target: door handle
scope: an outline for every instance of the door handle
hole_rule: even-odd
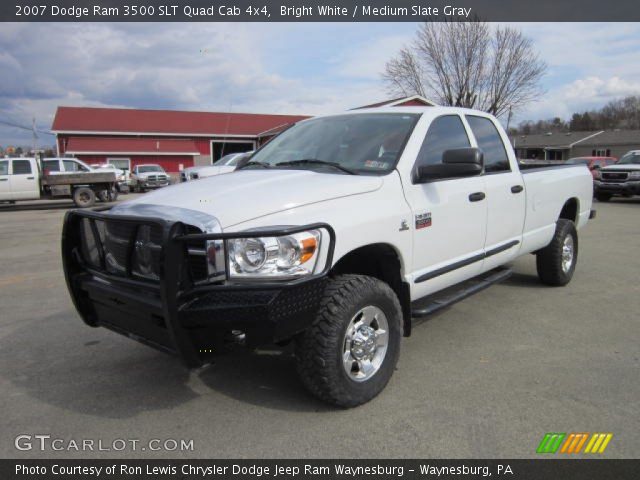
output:
[[[521,185],[515,185],[511,187],[511,192],[515,194],[522,192],[524,189],[525,188]]]
[[[485,194],[484,192],[476,192],[469,195],[469,201],[474,202],[480,201],[484,199],[486,195]]]
[[[0,178],[0,181],[8,181],[8,179],[6,178]]]
[[[34,180],[34,178],[32,175],[31,177],[27,177],[27,180]]]

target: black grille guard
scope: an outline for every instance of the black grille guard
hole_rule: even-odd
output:
[[[65,216],[62,234],[62,261],[66,283],[75,307],[85,323],[91,326],[99,326],[97,319],[93,317],[91,305],[80,295],[80,279],[92,276],[104,282],[123,288],[152,292],[159,300],[162,306],[162,314],[172,345],[188,366],[193,367],[200,365],[201,361],[188,333],[180,323],[178,313],[186,298],[192,299],[199,294],[224,290],[252,290],[285,289],[295,287],[325,277],[331,268],[335,246],[335,233],[332,227],[325,223],[315,223],[299,226],[232,232],[185,234],[186,224],[179,221],[133,215],[110,215],[107,207],[97,209],[68,211]],[[240,282],[234,283],[230,281],[226,239],[231,239],[289,235],[314,229],[327,231],[329,243],[323,268],[318,273],[289,280]],[[160,258],[159,281],[144,281],[116,275],[94,268],[84,260],[80,251],[81,242],[80,223],[82,219],[90,219],[95,239],[95,220],[123,222],[160,227],[162,232]],[[200,285],[185,283],[183,274],[187,260],[187,241],[221,240],[224,247],[225,278],[215,283]],[[161,349],[168,350],[142,338],[135,339]],[[104,253],[99,246],[101,261],[104,267]]]

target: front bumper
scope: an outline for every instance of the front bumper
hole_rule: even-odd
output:
[[[286,340],[307,328],[315,318],[325,288],[327,273],[331,263],[336,234],[326,223],[261,232],[264,236],[284,235],[315,228],[327,231],[329,236],[329,249],[323,270],[318,274],[286,282],[234,284],[227,279],[205,285],[192,282],[186,272],[188,268],[188,242],[203,240],[224,240],[234,238],[255,236],[255,232],[186,234],[184,224],[156,218],[113,216],[96,211],[76,210],[67,213],[63,226],[62,251],[65,277],[74,305],[85,323],[94,327],[102,326],[163,351],[181,356],[189,367],[200,366],[213,353],[218,353],[228,341],[242,333],[248,347]],[[84,219],[157,226],[162,229],[159,282],[143,281],[124,275],[109,274],[104,268],[94,268],[83,258],[82,237],[80,224]],[[100,262],[104,267],[104,251]]]
[[[624,195],[640,195],[640,181],[611,182],[603,182],[599,180],[594,180],[594,192],[596,193],[601,192]]]
[[[141,182],[142,187],[149,189],[165,187],[169,185],[170,184],[168,181],[164,182],[156,182],[150,181],[152,182]]]

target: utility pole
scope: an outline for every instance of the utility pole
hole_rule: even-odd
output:
[[[33,156],[36,157],[37,142],[38,136],[36,130],[36,122],[35,117],[32,117],[32,125],[33,145]]]

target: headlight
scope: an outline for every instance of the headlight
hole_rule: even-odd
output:
[[[321,239],[321,233],[317,230],[308,231],[285,236],[245,238],[229,240],[227,244],[229,269],[231,278],[240,278],[283,277],[302,276],[312,274],[318,259]]]
[[[634,172],[630,172],[628,176],[629,179],[640,179],[640,171],[632,171]]]

